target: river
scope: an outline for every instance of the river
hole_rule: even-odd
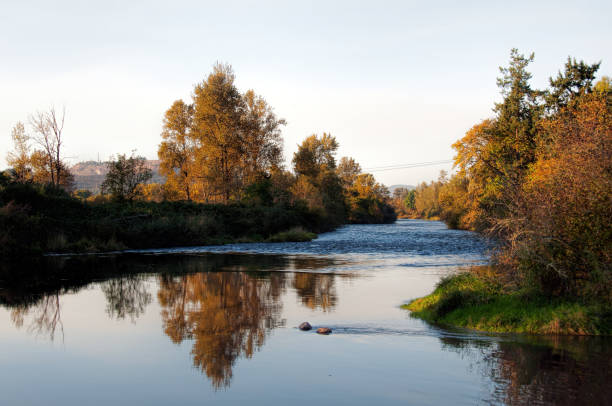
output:
[[[307,243],[239,244],[224,246],[135,251],[120,255],[51,258],[56,266],[74,268],[80,277],[46,283],[35,280],[25,286],[0,285],[0,403],[8,405],[169,405],[215,404],[232,405],[306,405],[319,404],[383,405],[430,405],[519,404],[542,405],[609,404],[612,397],[612,338],[493,335],[434,326],[413,318],[400,305],[431,292],[439,278],[463,267],[486,262],[487,244],[474,233],[446,229],[443,223],[401,219],[393,225],[349,225]],[[334,331],[326,336],[296,329],[303,320]]]

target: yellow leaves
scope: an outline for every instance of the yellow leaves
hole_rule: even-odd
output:
[[[367,198],[383,200],[387,199],[387,194],[386,187],[378,183],[372,174],[366,173],[362,173],[357,176],[354,181],[353,186],[349,188],[349,192],[354,192],[358,198]]]
[[[342,157],[339,163],[336,171],[345,188],[353,185],[357,176],[361,173],[361,166],[353,158],[347,157]]]
[[[478,165],[480,164],[479,160],[483,155],[488,144],[489,132],[492,126],[492,120],[487,119],[478,124],[474,125],[466,134],[465,136],[453,144],[452,147],[457,153],[454,159],[454,165],[460,169],[460,171],[465,173],[469,172],[473,165]]]
[[[206,80],[194,87],[193,103],[189,105],[180,100],[175,101],[165,114],[162,136],[163,140],[158,151],[162,170],[168,179],[168,184],[174,187],[175,195],[187,200],[228,202],[241,199],[245,188],[263,174],[267,174],[274,167],[282,164],[282,140],[280,130],[285,121],[276,117],[272,109],[263,98],[250,89],[242,95],[235,85],[235,77],[231,66],[217,63]]]
[[[339,146],[335,138],[329,134],[324,133],[321,137],[314,134],[308,137],[299,145],[298,150],[294,155],[292,162],[296,173],[314,178],[318,176],[322,171],[334,169],[336,168],[335,154]]]
[[[321,208],[323,207],[323,202],[321,194],[316,186],[305,176],[299,176],[295,182],[290,188],[291,193],[295,199],[305,201],[310,209]]]
[[[545,184],[549,182],[556,170],[559,164],[558,159],[542,159],[536,162],[527,178],[526,183],[526,187],[529,188],[539,184]]]

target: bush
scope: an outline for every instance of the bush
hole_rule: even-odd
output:
[[[305,230],[301,227],[296,227],[287,231],[278,233],[271,236],[268,240],[270,242],[307,242],[317,238],[316,234]]]
[[[153,248],[189,245],[202,245],[217,244],[240,240],[249,240],[256,236],[261,240],[270,236],[289,241],[311,240],[315,235],[303,231],[307,229],[319,232],[329,230],[330,225],[325,221],[325,217],[301,204],[265,206],[238,203],[225,205],[184,202],[153,202],[135,201],[131,202],[102,199],[90,202],[72,197],[61,190],[33,184],[21,184],[10,183],[0,186],[0,248],[3,258],[14,258],[30,254],[40,254],[46,252],[95,252],[128,248]]]

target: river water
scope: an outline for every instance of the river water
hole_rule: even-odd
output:
[[[72,269],[74,277],[50,281],[30,280],[27,286],[3,283],[0,287],[0,404],[13,405],[166,405],[170,404],[279,405],[344,404],[359,405],[459,405],[466,404],[595,405],[612,403],[612,339],[606,338],[538,337],[485,334],[433,326],[414,318],[399,306],[431,291],[440,277],[486,260],[486,243],[473,233],[447,229],[442,223],[402,219],[393,225],[350,225],[308,243],[242,244],[212,247],[141,251],[117,255],[51,259],[58,268]],[[303,321],[334,329],[327,337],[295,328]]]

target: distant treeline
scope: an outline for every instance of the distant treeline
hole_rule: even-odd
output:
[[[501,281],[510,286],[532,289],[547,294],[612,302],[612,88],[608,76],[594,82],[600,63],[591,65],[568,58],[563,70],[550,80],[550,86],[544,90],[533,89],[530,84],[531,74],[526,70],[534,55],[526,57],[513,50],[509,66],[501,69],[502,76],[497,80],[504,100],[494,106],[494,116],[474,125],[465,136],[454,144],[456,173],[449,177],[444,172],[437,181],[421,184],[414,190],[412,209],[416,216],[442,219],[451,227],[484,232],[498,240],[500,248],[494,258]]]
[[[283,167],[281,127],[286,123],[277,117],[266,101],[251,90],[241,93],[234,84],[235,77],[230,66],[217,64],[207,79],[194,87],[192,103],[175,101],[165,115],[158,154],[164,183],[151,183],[153,173],[142,157],[119,154],[107,163],[107,172],[98,195],[86,190],[74,190],[74,178],[63,158],[65,113],[54,109],[31,116],[29,120],[30,134],[23,123],[16,123],[12,132],[14,147],[6,158],[12,168],[0,173],[0,250],[4,256],[30,252],[63,251],[95,251],[124,248],[137,248],[218,243],[237,240],[304,239],[308,231],[327,231],[346,223],[381,223],[395,221],[396,215],[389,203],[388,190],[370,174],[364,173],[355,159],[344,157],[336,162],[338,143],[330,134],[311,135],[302,142],[293,157],[291,171]]]

